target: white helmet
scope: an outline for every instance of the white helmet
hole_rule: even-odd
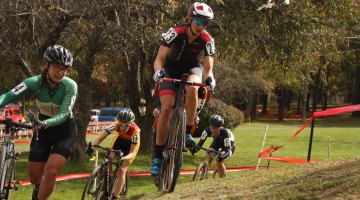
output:
[[[195,3],[191,5],[188,11],[188,16],[190,17],[194,17],[206,20],[211,20],[214,18],[214,14],[212,9],[211,8],[211,7],[204,3],[199,2],[195,2]]]

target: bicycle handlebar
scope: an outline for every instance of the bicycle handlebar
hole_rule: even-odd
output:
[[[105,151],[109,152],[113,152],[120,157],[123,157],[124,155],[124,154],[121,150],[117,150],[110,148],[98,145],[93,144],[90,142],[89,141],[87,148],[88,149],[90,149],[92,147],[99,148]]]
[[[7,118],[4,120],[0,120],[0,124],[10,125],[11,126],[15,127],[28,129],[32,129],[32,125],[29,125],[24,123],[20,123],[12,121],[12,119],[11,118]]]
[[[180,84],[186,85],[190,85],[202,87],[206,87],[207,86],[206,83],[201,83],[190,81],[178,79],[166,78],[166,77],[161,80],[167,82],[171,83]]]

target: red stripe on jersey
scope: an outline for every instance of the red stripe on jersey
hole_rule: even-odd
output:
[[[131,123],[129,130],[124,134],[126,134],[132,136],[134,132],[139,132],[140,128],[134,123]]]
[[[177,27],[174,28],[177,34],[185,33],[186,31],[186,25]]]
[[[211,41],[212,37],[207,31],[202,31],[200,35],[201,38],[206,42],[207,42]]]

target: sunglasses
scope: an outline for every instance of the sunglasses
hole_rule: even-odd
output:
[[[120,127],[130,127],[131,124],[119,124]]]
[[[208,21],[204,21],[196,18],[192,18],[193,22],[197,25],[200,26],[204,26],[204,27],[208,25],[210,23]]]

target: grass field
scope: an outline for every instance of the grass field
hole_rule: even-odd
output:
[[[297,121],[291,121],[279,122],[275,121],[267,122],[257,122],[245,123],[241,125],[233,130],[236,140],[236,150],[234,155],[227,161],[227,167],[249,166],[253,166],[257,164],[258,158],[264,134],[264,129],[268,125],[267,137],[265,143],[264,149],[273,146],[286,144],[283,148],[278,151],[273,153],[274,156],[281,156],[295,158],[307,158],[309,143],[310,127],[305,128],[292,142],[288,142],[290,138],[302,124]],[[336,118],[328,118],[320,119],[315,122],[315,127],[311,159],[320,159],[323,163],[327,163],[329,158],[333,161],[358,156],[360,151],[360,120],[342,117]],[[54,192],[50,199],[58,200],[67,199],[80,199],[83,187],[86,181],[85,179],[74,179],[76,180],[62,181],[58,182]],[[148,194],[158,192],[153,184],[151,177],[144,177],[131,177],[130,185],[129,198],[134,199],[142,198],[146,199]],[[94,166],[94,162],[83,163],[70,162],[61,170],[61,174],[78,173],[90,172]],[[148,171],[150,164],[150,154],[139,154],[130,169],[130,171]],[[187,152],[184,159],[183,169],[195,169],[196,165],[203,160],[205,153],[201,151],[196,155],[192,156]],[[27,179],[27,153],[23,153],[17,163],[17,176],[19,180]],[[11,199],[30,199],[32,188],[31,186],[21,186],[18,191],[11,192]],[[187,184],[191,179],[190,175],[181,175],[177,187],[181,188],[182,184]],[[277,166],[284,168],[297,165],[272,161],[269,166]],[[255,172],[246,172],[242,171],[229,173],[229,177],[237,176],[235,174],[251,174]],[[18,150],[25,151],[28,149],[28,145],[17,145]],[[268,160],[262,160],[260,165],[268,165]],[[208,146],[211,142],[209,138],[204,147]],[[88,140],[92,141],[94,136],[89,136]],[[110,138],[104,142],[109,144]]]

